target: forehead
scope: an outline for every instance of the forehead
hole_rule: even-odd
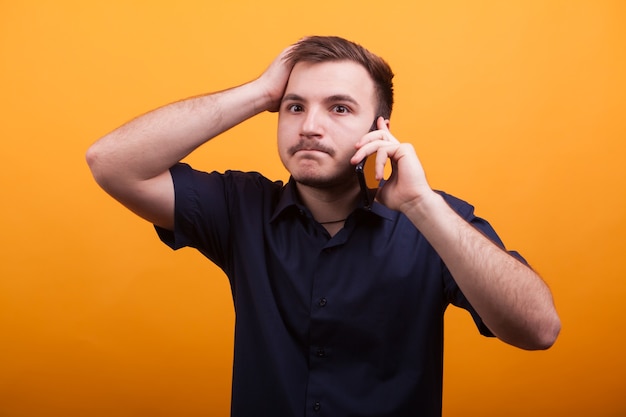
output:
[[[374,84],[372,78],[363,66],[351,61],[332,61],[319,63],[313,62],[298,62],[292,70],[286,89],[285,94],[295,94],[311,100],[339,95],[347,95],[364,104],[374,100]]]

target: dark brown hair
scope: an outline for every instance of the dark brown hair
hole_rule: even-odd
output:
[[[295,44],[286,57],[288,63],[294,65],[299,62],[321,62],[346,60],[356,62],[365,68],[374,82],[378,104],[377,116],[383,116],[386,120],[390,117],[393,105],[393,80],[394,75],[390,67],[383,59],[357,44],[340,37],[332,36],[310,36],[302,39]]]

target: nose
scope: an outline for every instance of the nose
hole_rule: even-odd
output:
[[[317,110],[311,109],[306,114],[302,123],[301,127],[300,136],[307,138],[318,138],[322,136],[323,132],[322,121],[321,116]]]

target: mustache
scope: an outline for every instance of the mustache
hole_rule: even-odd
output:
[[[314,142],[309,139],[309,140],[300,139],[300,141],[294,145],[288,148],[288,152],[292,155],[299,151],[304,150],[308,150],[324,152],[331,156],[335,156],[335,150],[318,142]]]

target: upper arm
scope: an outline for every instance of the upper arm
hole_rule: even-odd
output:
[[[111,181],[96,178],[96,180],[102,188],[114,198],[130,210],[146,220],[156,225],[168,230],[173,230],[174,226],[175,195],[172,177],[169,170],[168,170],[150,179],[130,181],[119,178]]]

